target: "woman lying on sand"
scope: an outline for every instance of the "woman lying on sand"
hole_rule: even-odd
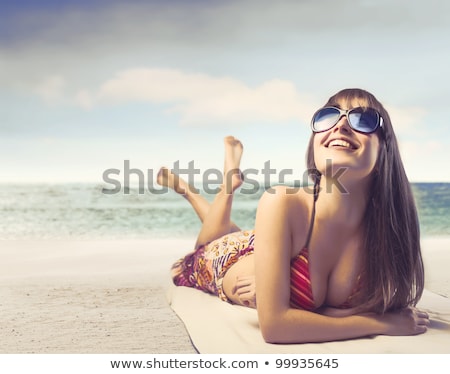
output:
[[[263,337],[267,342],[284,343],[322,342],[376,335],[411,335],[425,333],[429,324],[428,314],[415,308],[424,288],[424,273],[421,253],[418,218],[412,193],[405,173],[388,113],[373,95],[361,89],[345,89],[332,96],[325,105],[313,115],[312,133],[307,152],[308,172],[314,183],[314,194],[309,188],[275,187],[265,192],[259,202],[254,230],[243,231],[231,221],[231,210],[234,191],[244,182],[239,168],[244,146],[234,137],[225,138],[225,159],[223,185],[211,204],[197,193],[195,189],[166,168],[160,170],[157,182],[183,195],[192,206],[203,223],[193,251],[173,265],[173,280],[176,285],[192,287],[214,294],[229,302],[256,308]],[[339,183],[332,178],[339,174]],[[345,173],[337,173],[342,167]]]

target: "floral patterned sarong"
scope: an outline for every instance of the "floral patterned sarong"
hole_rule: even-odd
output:
[[[207,244],[200,247],[176,262],[172,267],[172,274],[174,285],[192,287],[218,296],[225,301],[229,301],[223,290],[223,279],[228,269],[239,260],[254,252],[254,230],[239,231],[228,234]]]

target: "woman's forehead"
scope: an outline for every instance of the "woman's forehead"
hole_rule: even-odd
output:
[[[348,98],[350,97],[337,97],[332,104],[342,109],[349,109],[357,107],[368,107],[369,105],[368,100],[364,98],[358,97]]]

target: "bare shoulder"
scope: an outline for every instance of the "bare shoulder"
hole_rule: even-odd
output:
[[[280,185],[272,187],[265,191],[260,200],[259,204],[259,208],[263,208],[275,209],[276,211],[281,210],[285,212],[292,212],[300,215],[303,212],[307,213],[310,209],[312,200],[312,192],[307,187],[303,188],[296,188],[288,186]]]
[[[269,242],[273,238],[272,248],[275,248],[278,242],[283,243],[283,246],[291,258],[297,255],[301,250],[305,244],[309,231],[311,214],[314,202],[312,188],[295,188],[287,186],[276,186],[266,191],[261,198],[257,211],[255,228],[256,236],[263,235],[264,241]]]
[[[308,227],[310,214],[313,203],[313,199],[312,190],[307,188],[295,188],[281,185],[272,187],[265,192],[261,198],[258,207],[257,216],[273,221],[283,222],[290,230],[293,236],[303,236],[303,227]]]

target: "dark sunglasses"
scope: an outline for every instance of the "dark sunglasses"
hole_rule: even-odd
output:
[[[361,133],[368,134],[375,132],[379,127],[383,127],[383,120],[379,112],[372,108],[366,108],[358,107],[347,110],[343,110],[336,107],[330,107],[324,107],[318,110],[314,115],[311,122],[311,126],[314,133],[323,132],[333,128],[338,123],[342,116],[346,116],[348,122],[351,128],[356,131]]]

